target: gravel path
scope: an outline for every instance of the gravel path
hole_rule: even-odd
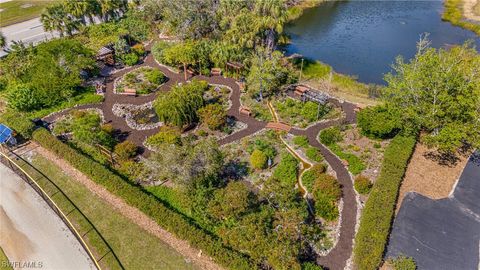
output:
[[[154,100],[159,93],[168,91],[178,83],[185,83],[184,73],[175,73],[168,68],[157,63],[150,52],[150,45],[146,47],[148,55],[140,65],[124,69],[113,74],[107,78],[107,84],[104,103],[99,104],[85,105],[81,108],[100,108],[103,112],[105,120],[124,134],[126,138],[140,147],[142,154],[148,155],[150,151],[143,146],[144,139],[159,132],[159,128],[144,130],[136,130],[131,128],[126,124],[125,119],[114,115],[112,109],[115,103],[140,105]],[[311,145],[319,149],[326,160],[335,171],[342,188],[343,208],[341,214],[341,229],[338,244],[325,256],[319,257],[318,262],[329,269],[345,269],[347,261],[351,256],[355,231],[357,208],[352,178],[340,159],[316,139],[321,130],[338,124],[351,124],[356,122],[356,105],[348,102],[342,102],[333,98],[329,101],[341,108],[345,114],[344,118],[325,122],[321,122],[306,129],[291,128],[290,133],[296,135],[303,135],[307,136]],[[141,66],[147,66],[158,68],[168,77],[168,81],[155,92],[148,95],[136,96],[130,96],[114,94],[114,80]],[[220,145],[228,144],[255,133],[265,128],[268,123],[239,114],[241,90],[234,79],[217,76],[210,77],[202,76],[187,77],[187,80],[197,79],[206,81],[210,84],[223,85],[232,89],[231,99],[232,105],[226,114],[246,124],[247,128],[223,138],[218,141]],[[59,117],[66,114],[70,110],[66,110],[43,118],[48,122],[52,122]],[[161,228],[155,224],[151,224],[139,216],[133,218],[135,221],[137,217],[148,228],[158,227],[156,233],[160,234]],[[125,210],[126,214],[134,213],[135,209]],[[175,238],[171,241],[182,241]],[[174,238],[171,234],[168,238]]]
[[[96,269],[93,263],[78,241],[63,222],[39,195],[22,179],[2,163],[0,163],[0,245],[11,262],[17,265],[16,269],[25,269],[25,265],[29,263],[31,267],[56,270],[73,269],[83,270],[88,269]]]

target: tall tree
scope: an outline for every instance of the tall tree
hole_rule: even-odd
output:
[[[75,18],[73,16],[69,15],[63,3],[57,3],[50,6],[46,7],[44,11],[41,15],[40,19],[45,30],[50,31],[57,31],[62,38],[66,34],[71,35],[76,30],[78,30],[79,25],[79,21]]]
[[[288,19],[286,2],[283,0],[259,0],[255,2],[254,10],[261,18],[261,24],[264,29],[263,36],[264,43],[263,45],[271,51],[275,47],[277,38],[279,34],[283,32],[283,26],[287,19]]]
[[[418,45],[416,56],[407,63],[400,56],[393,67],[394,73],[387,74],[385,78],[388,84],[384,96],[387,103],[400,111],[403,127],[412,130],[420,129],[426,132],[425,142],[429,145],[437,148],[442,152],[451,153],[464,144],[470,144],[476,147],[480,147],[480,56],[469,42],[461,46],[456,46],[448,50],[430,48],[427,38],[422,38]]]
[[[196,63],[196,53],[195,46],[194,42],[190,41],[185,41],[187,42],[182,42],[168,48],[163,52],[165,60],[172,63],[182,63],[184,71],[184,77],[186,81],[187,77],[187,65]]]
[[[6,46],[6,39],[2,32],[0,32],[0,48],[5,48]]]

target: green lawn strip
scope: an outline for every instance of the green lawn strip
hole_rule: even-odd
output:
[[[193,246],[204,251],[207,254],[211,256],[219,263],[231,269],[254,269],[256,268],[245,255],[224,245],[220,239],[194,224],[189,218],[179,213],[160,200],[142,190],[142,188],[124,180],[122,178],[98,163],[82,155],[67,145],[58,140],[45,129],[38,129],[33,134],[34,140],[68,162],[74,167],[83,173],[93,181],[105,187],[108,191],[121,198],[128,204],[139,209],[154,220],[161,226],[179,237],[186,240]]]
[[[445,8],[442,16],[442,20],[448,21],[455,25],[472,31],[478,35],[480,35],[480,23],[474,23],[467,20],[463,17],[462,10],[463,0],[446,0],[444,3]]]
[[[366,169],[366,165],[364,163],[360,158],[353,154],[345,152],[342,149],[338,144],[334,143],[326,146],[336,155],[341,159],[346,160],[348,163],[348,168],[351,173],[355,175],[357,175]]]
[[[56,0],[38,0],[34,1],[30,0],[12,0],[4,3],[0,3],[0,9],[4,9],[0,13],[1,20],[0,21],[0,27],[3,27],[35,18],[40,16],[41,13],[46,6],[56,2]]]
[[[12,266],[10,265],[9,261],[2,248],[0,246],[0,270],[13,270]]]
[[[112,209],[110,205],[94,194],[81,184],[73,180],[67,175],[57,166],[42,156],[36,155],[32,160],[33,165],[52,180],[65,193],[90,221],[97,229],[105,239],[126,269],[195,269],[194,265],[185,262],[184,258],[170,247],[159,239],[144,230],[124,216]],[[121,269],[115,259],[114,255],[109,253],[109,249],[98,233],[91,229],[92,227],[79,211],[75,210],[72,212],[68,211],[68,218],[74,223],[76,227],[85,237],[89,245],[94,247],[97,259],[101,256],[106,255],[100,262],[109,269]],[[65,201],[67,200],[60,195],[56,195],[52,198],[57,202]],[[65,205],[66,209],[70,209],[67,203],[59,203],[59,205]]]
[[[382,259],[389,234],[396,202],[400,185],[410,158],[414,149],[416,138],[397,135],[391,142],[385,151],[384,158],[380,174],[373,187],[363,210],[359,229],[355,239],[354,256],[354,260],[359,270],[365,270],[378,269]]]

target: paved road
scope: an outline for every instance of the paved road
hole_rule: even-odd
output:
[[[0,163],[0,245],[11,262],[24,263],[30,263],[42,269],[62,270],[67,269],[96,269],[80,244],[62,221],[35,191],[6,166]]]
[[[35,18],[24,22],[19,23],[4,27],[2,27],[0,31],[3,33],[6,38],[8,44],[13,41],[21,41],[27,44],[31,43],[35,44],[58,36],[58,34],[53,34],[44,30],[39,18]],[[0,57],[6,55],[6,52],[2,50],[0,53]]]
[[[478,195],[480,191],[480,155],[476,154],[470,158],[452,194],[446,199],[433,200],[414,192],[409,192],[405,197],[397,217],[394,222],[386,257],[395,257],[402,254],[413,257],[419,270],[427,270],[431,269],[444,270],[456,269],[469,270],[480,270],[480,199]]]

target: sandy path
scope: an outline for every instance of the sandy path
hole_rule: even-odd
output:
[[[67,269],[96,269],[92,262],[80,244],[63,222],[34,190],[6,166],[0,163],[0,245],[11,262],[17,265],[16,269],[24,269],[25,263],[44,269],[62,270]]]
[[[187,241],[181,240],[162,228],[153,220],[138,209],[127,204],[120,198],[112,194],[104,188],[91,180],[86,176],[74,168],[64,160],[59,158],[47,150],[39,146],[35,150],[35,151],[56,164],[58,166],[63,169],[63,171],[72,177],[72,179],[78,181],[99,197],[103,199],[111,205],[115,209],[123,215],[128,218],[147,231],[160,239],[170,246],[178,252],[188,258],[202,269],[207,270],[221,270],[223,268],[215,263],[210,257],[203,255],[201,251],[190,246]]]

